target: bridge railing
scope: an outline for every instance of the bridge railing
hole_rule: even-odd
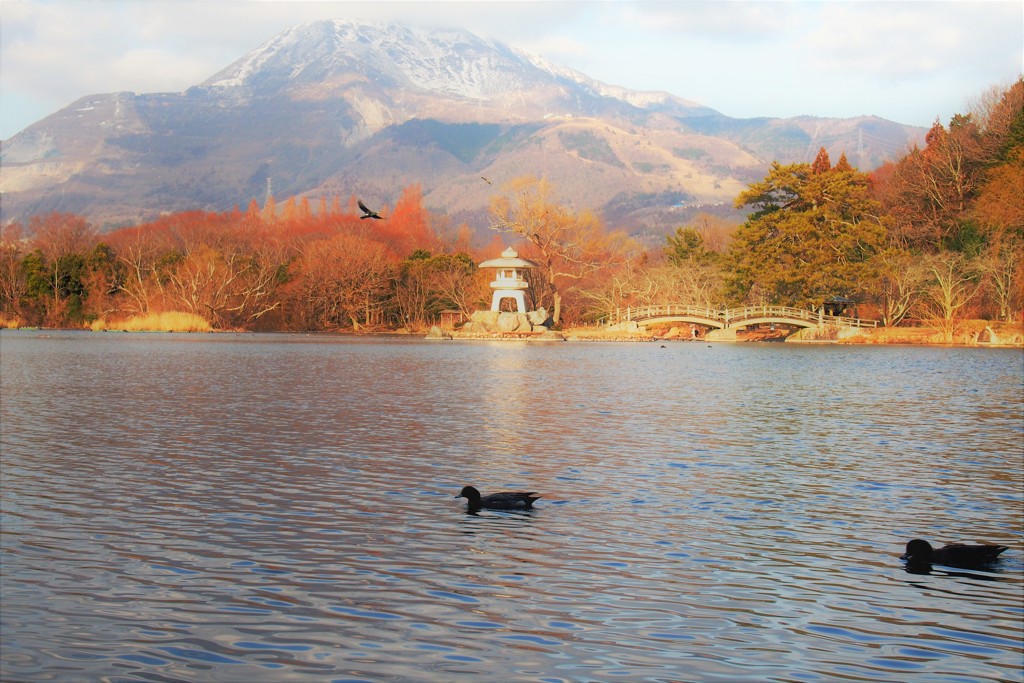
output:
[[[729,323],[758,318],[767,318],[771,317],[784,318],[793,318],[799,320],[816,321],[819,316],[818,311],[782,306],[773,306],[764,305],[760,306],[749,306],[725,310],[725,322]]]
[[[823,311],[770,305],[740,307],[731,309],[725,308],[715,308],[685,304],[662,304],[637,307],[618,308],[613,312],[599,319],[598,324],[607,326],[630,321],[640,322],[660,317],[686,317],[699,318],[720,323],[727,327],[748,320],[763,318],[791,319],[820,324],[828,324],[852,327],[877,327],[878,321],[843,316],[827,315]]]
[[[877,327],[878,321],[843,316],[829,315],[820,310],[813,310],[782,306],[749,306],[741,308],[729,309],[725,311],[727,325],[745,320],[761,318],[785,318],[815,322],[819,324],[829,324],[852,327]]]
[[[634,321],[640,321],[663,316],[686,316],[701,317],[711,320],[721,321],[723,317],[725,309],[715,308],[685,304],[662,304],[636,307],[617,308],[608,315],[604,316],[597,321],[599,325],[612,325],[623,322]]]
[[[837,324],[846,326],[862,328],[874,328],[879,325],[879,321],[856,318],[837,316],[824,316],[826,321],[833,321]]]

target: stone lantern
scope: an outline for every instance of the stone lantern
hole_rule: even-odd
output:
[[[511,247],[503,251],[500,258],[487,260],[479,264],[479,268],[492,268],[496,270],[495,279],[489,284],[493,291],[491,310],[496,312],[501,310],[501,302],[505,299],[512,299],[515,303],[516,307],[515,311],[519,313],[527,313],[524,297],[524,290],[528,288],[528,284],[524,276],[524,270],[538,266],[535,262],[519,257],[517,252]]]

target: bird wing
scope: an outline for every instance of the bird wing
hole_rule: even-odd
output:
[[[995,558],[1008,548],[1004,546],[990,545],[980,545],[974,546],[958,543],[947,545],[941,550],[946,553],[949,558],[961,561],[980,560],[989,560]]]
[[[361,200],[357,200],[357,203],[360,209],[365,213],[369,214],[373,213]]]
[[[484,505],[505,505],[514,506],[518,504],[525,504],[537,499],[539,496],[532,492],[505,491],[483,496],[481,500]]]

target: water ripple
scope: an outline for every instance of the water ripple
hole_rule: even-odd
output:
[[[760,347],[675,345],[656,354],[649,345],[426,344],[275,335],[104,335],[58,333],[45,340],[4,330],[2,362],[2,589],[0,678],[4,680],[205,681],[611,680],[792,681],[1021,681],[1024,556],[1021,473],[1024,408],[1017,351]],[[907,538],[1003,542],[1013,547],[992,571],[907,572],[897,559]],[[492,489],[527,487],[545,492],[533,513],[466,512],[453,496],[465,482]]]

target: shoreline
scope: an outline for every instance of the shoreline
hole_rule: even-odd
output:
[[[595,342],[618,343],[747,344],[774,344],[778,343],[859,346],[915,346],[973,348],[1009,348],[1024,349],[1024,326],[995,325],[983,324],[978,330],[961,332],[956,340],[949,342],[935,340],[939,333],[933,328],[877,328],[843,338],[802,339],[796,334],[770,333],[763,331],[741,331],[735,339],[707,339],[703,337],[691,338],[676,334],[612,332],[590,327],[570,328],[559,331],[521,333],[461,333],[457,331],[443,331],[440,337],[421,331],[399,330],[367,330],[363,331],[341,330],[306,331],[196,330],[179,329],[153,330],[94,330],[87,328],[37,327],[4,327],[0,330],[34,331],[44,335],[50,332],[85,332],[105,334],[175,334],[320,335],[365,338],[418,338],[427,341],[466,341],[547,343],[562,342],[591,343]],[[986,329],[993,341],[980,339]],[[985,323],[988,321],[971,321],[975,323]]]

